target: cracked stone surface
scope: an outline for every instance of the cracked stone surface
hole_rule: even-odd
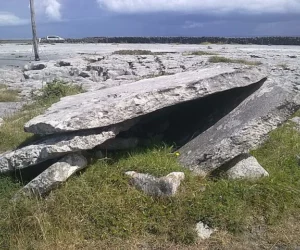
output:
[[[124,87],[118,86],[105,89],[62,98],[61,101],[51,106],[44,114],[34,118],[25,125],[25,131],[37,134],[49,134],[108,126],[114,124],[138,117],[163,108],[187,101],[207,96],[216,93],[239,87],[244,87],[260,81],[266,77],[266,73],[264,71],[254,67],[245,67],[235,68],[228,66],[218,66],[200,70],[143,80],[128,84]]]
[[[267,139],[268,133],[275,129],[284,122],[296,111],[300,108],[300,93],[290,88],[284,86],[281,83],[284,79],[269,79],[260,89],[246,99],[236,108],[203,133],[201,134],[185,145],[179,150],[180,154],[179,161],[185,166],[197,174],[205,176],[242,153],[249,153],[250,149],[255,149]]]

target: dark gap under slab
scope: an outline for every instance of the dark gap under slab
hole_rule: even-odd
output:
[[[140,139],[141,145],[145,144],[149,141],[155,139],[180,147],[184,145],[191,140],[208,129],[238,106],[244,100],[259,89],[266,80],[266,78],[258,82],[249,85],[251,86],[235,88],[214,94],[210,95],[206,97],[186,102],[164,108],[141,117],[139,122],[137,124],[127,131],[121,133],[116,137],[125,138],[136,137]]]

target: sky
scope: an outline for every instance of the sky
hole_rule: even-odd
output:
[[[35,0],[36,19],[38,36],[56,35],[75,38],[97,36],[224,36],[228,37],[277,36],[300,36],[300,0]],[[30,17],[29,0],[0,0],[0,39],[22,39],[31,37]]]

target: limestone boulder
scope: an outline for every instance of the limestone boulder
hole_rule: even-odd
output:
[[[205,176],[236,157],[241,154],[248,153],[251,149],[255,149],[267,139],[268,133],[275,129],[289,118],[300,106],[300,94],[287,86],[292,86],[292,84],[282,84],[279,78],[275,79],[269,79],[262,87],[247,98],[238,106],[228,114],[221,119],[204,132],[186,144],[179,150],[180,154],[179,161],[185,166],[196,173]]]
[[[228,66],[220,66],[218,67],[212,67],[195,71],[182,73],[143,80],[120,86],[113,87],[97,91],[84,93],[74,96],[65,97],[59,102],[51,106],[44,114],[37,117],[28,122],[25,126],[25,131],[37,134],[49,134],[104,127],[115,124],[141,116],[180,103],[208,96],[215,93],[221,92],[235,88],[248,86],[259,81],[265,80],[266,73],[258,68],[254,67],[247,67],[235,68]]]
[[[87,166],[87,161],[85,157],[80,154],[71,154],[64,157],[54,164],[52,165],[25,186],[15,195],[13,199],[16,200],[23,196],[35,196],[39,197],[44,195],[56,188],[77,172],[81,170]]]
[[[174,196],[177,192],[182,180],[184,180],[185,176],[184,173],[180,172],[175,172],[171,173],[164,177],[158,178],[155,177],[151,175],[147,174],[138,173],[133,171],[130,171],[125,173],[126,175],[131,177],[131,183],[138,189],[142,191],[148,195],[158,197],[165,197]]]
[[[236,164],[228,170],[227,171],[226,173],[229,179],[246,179],[253,180],[258,179],[264,177],[268,177],[269,173],[260,165],[255,157],[251,156],[247,157],[248,158],[243,159]]]

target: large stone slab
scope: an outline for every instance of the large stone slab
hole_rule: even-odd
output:
[[[46,194],[60,185],[64,182],[70,177],[77,172],[81,170],[87,166],[87,161],[85,157],[79,154],[71,154],[64,157],[56,163],[52,165],[25,186],[15,195],[13,199],[16,200],[24,196],[35,196],[39,197]]]
[[[228,90],[234,88],[248,86],[261,80],[266,77],[266,73],[262,72],[259,68],[251,67],[234,68],[229,66],[216,66],[196,71],[181,73],[170,76],[165,76],[143,80],[136,82],[92,92],[66,97],[59,102],[51,106],[44,114],[37,117],[28,122],[25,126],[25,131],[37,134],[49,134],[103,127],[114,124],[150,113],[157,110],[183,102],[207,96],[211,94]]]
[[[120,132],[127,129],[133,125],[136,122],[132,120],[114,126],[109,128],[101,129],[97,129],[53,136],[41,140],[36,143],[29,145],[11,152],[0,154],[0,173],[5,173],[19,169],[23,169],[30,166],[35,165],[50,159],[54,159],[63,156],[72,152],[78,152],[91,149],[116,136]]]
[[[284,87],[279,78],[278,80],[270,79],[257,91],[246,99],[236,108],[203,133],[198,136],[184,146],[179,150],[180,154],[179,161],[185,166],[200,175],[206,175],[228,162],[240,154],[246,153],[262,144],[267,137],[268,133],[276,128],[290,117],[300,106],[300,93],[292,90],[292,88]],[[286,86],[292,86],[287,84]]]

